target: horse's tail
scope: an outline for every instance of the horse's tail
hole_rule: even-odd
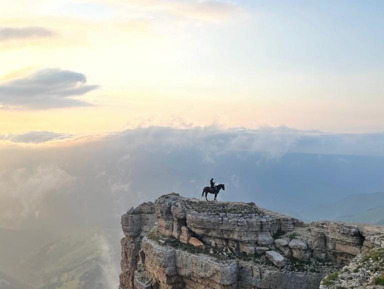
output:
[[[204,196],[205,188],[203,188],[202,196]]]

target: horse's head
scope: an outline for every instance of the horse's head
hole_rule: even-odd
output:
[[[223,184],[218,185],[220,186],[222,190],[225,190],[225,185]]]

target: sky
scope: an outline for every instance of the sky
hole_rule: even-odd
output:
[[[254,202],[260,206],[309,220],[314,219],[313,208],[322,204],[326,207],[350,195],[383,192],[384,148],[384,1],[378,0],[59,0],[0,0],[0,229],[69,231],[91,226],[120,228],[120,214],[144,201],[151,201],[163,194],[178,192],[184,196],[200,198],[202,187],[208,185],[211,177],[227,186],[220,194],[219,200]],[[116,288],[120,269],[116,269],[109,288]],[[119,235],[110,247],[119,251]]]
[[[384,75],[384,3],[380,1],[339,0],[335,1],[187,0],[18,0],[12,1],[0,0],[0,135],[7,141],[31,133],[78,136],[106,134],[130,128],[153,126],[168,126],[177,128],[210,126],[215,125],[225,128],[287,127],[302,130],[317,130],[329,133],[367,133],[382,132],[384,123],[384,88],[382,79]]]

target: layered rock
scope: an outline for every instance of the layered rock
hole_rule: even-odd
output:
[[[317,289],[324,277],[348,264],[358,255],[384,244],[380,236],[383,232],[382,228],[350,225],[333,222],[318,222],[306,224],[294,218],[263,209],[252,203],[210,202],[184,198],[176,194],[170,194],[161,197],[154,203],[145,203],[123,215],[122,224],[125,237],[122,241],[122,255],[120,285],[120,289],[143,288],[166,289],[189,288],[238,288],[293,289]]]
[[[126,289],[136,288],[134,285],[134,273],[137,268],[137,266],[139,259],[139,252],[141,248],[141,242],[146,233],[152,229],[156,221],[154,203],[144,203],[134,209],[129,210],[126,214],[122,215],[121,220],[122,227],[125,237],[121,240],[122,254],[121,268],[122,272],[120,275],[120,287]]]

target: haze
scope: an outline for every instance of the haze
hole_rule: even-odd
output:
[[[131,207],[170,192],[198,198],[212,176],[227,189],[219,194],[219,200],[254,202],[260,206],[285,213],[307,221],[325,219],[384,224],[384,131],[384,48],[384,3],[380,1],[331,1],[121,0],[22,0],[0,2],[0,289],[114,289],[118,287],[120,226],[120,216]]]

